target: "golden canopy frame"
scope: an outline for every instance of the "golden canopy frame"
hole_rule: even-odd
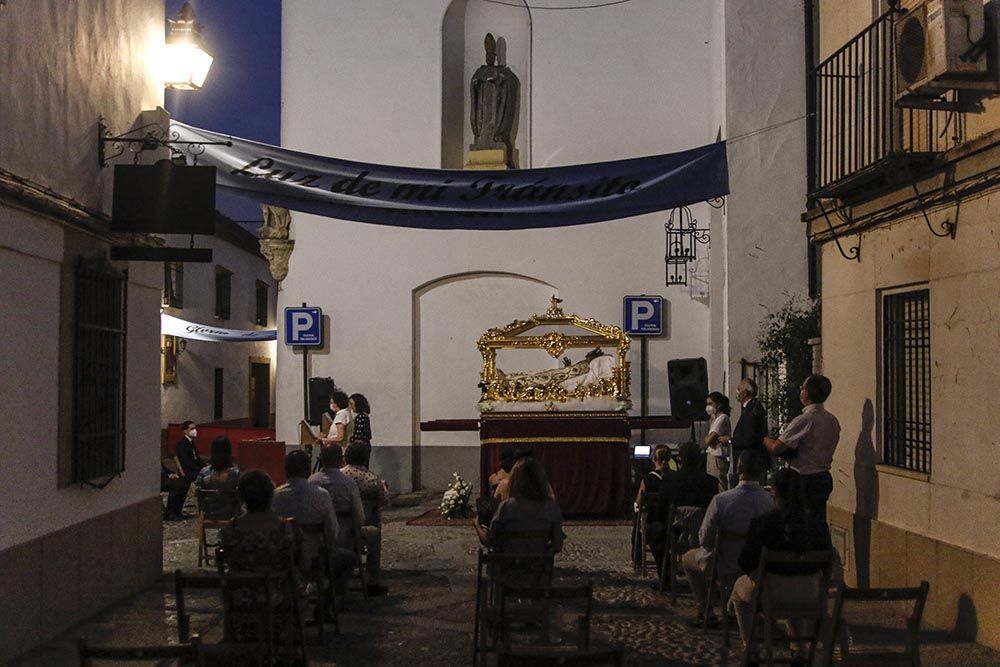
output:
[[[526,320],[517,320],[501,328],[491,328],[478,339],[477,346],[483,357],[483,366],[481,376],[482,402],[563,402],[594,397],[608,397],[627,404],[630,398],[630,368],[626,358],[631,342],[630,338],[618,327],[603,324],[592,318],[582,318],[574,314],[566,315],[560,306],[561,300],[553,296],[550,307],[543,315],[533,315]],[[594,348],[603,346],[617,348],[617,362],[611,378],[603,378],[593,383],[581,385],[569,392],[559,380],[536,381],[523,377],[508,379],[498,369],[496,363],[497,349],[543,349],[552,357],[557,359],[568,348]],[[548,326],[574,326],[588,333],[581,335],[570,335],[557,331],[550,331],[537,335],[523,335],[534,329]]]

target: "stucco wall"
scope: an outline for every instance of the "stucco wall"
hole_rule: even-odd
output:
[[[543,310],[548,305],[521,291],[522,282],[494,283],[476,299],[456,296],[449,305],[435,304],[443,316],[463,324],[415,330],[414,293],[426,285],[462,274],[511,273],[553,286],[569,311],[619,324],[623,294],[661,294],[668,300],[668,335],[649,341],[650,413],[668,414],[667,359],[705,356],[714,370],[710,387],[722,388],[724,357],[753,356],[752,334],[731,335],[734,320],[750,331],[763,313],[758,304],[778,305],[785,290],[804,291],[805,242],[801,226],[778,222],[794,219],[805,197],[800,157],[777,158],[775,150],[802,151],[802,126],[745,144],[734,156],[738,169],[727,214],[736,219],[743,242],[717,267],[715,257],[726,245],[724,215],[699,204],[693,210],[701,222],[713,226],[712,292],[709,298],[694,299],[686,289],[664,287],[664,214],[558,230],[510,233],[428,232],[386,228],[295,214],[292,228],[297,244],[279,298],[279,309],[306,301],[330,315],[331,347],[311,356],[311,375],[330,375],[349,391],[362,391],[372,400],[376,446],[407,447],[414,441],[440,442],[448,438],[423,436],[415,426],[422,419],[476,417],[478,361],[468,323],[496,325]],[[635,2],[588,10],[532,12],[530,87],[531,166],[542,167],[625,158],[680,150],[713,141],[732,122],[743,132],[801,114],[802,18],[798,2]],[[344,2],[335,9],[322,2],[299,2],[284,6],[282,144],[290,148],[356,160],[426,167],[441,167],[442,119],[442,93],[442,29],[447,0],[420,3]],[[301,410],[301,360],[279,342],[278,437],[293,441]],[[415,359],[428,349],[457,351],[438,360],[449,372],[415,376]],[[720,307],[729,270],[740,275],[740,288],[755,294]],[[635,413],[639,403],[638,340],[631,351]],[[393,456],[395,481],[408,485],[407,456]],[[752,254],[754,240],[766,237],[766,256]],[[775,276],[750,287],[752,277],[766,270]],[[441,405],[440,415],[427,412],[431,405]],[[466,34],[466,44],[483,38]]]
[[[191,322],[232,329],[252,330],[277,327],[282,323],[276,322],[277,287],[263,258],[216,237],[199,237],[197,247],[210,247],[213,251],[213,263],[187,263],[184,268],[183,308],[163,308],[166,313]],[[272,413],[275,408],[275,342],[221,343],[187,340],[185,350],[177,355],[177,383],[161,386],[162,411],[161,426],[190,419],[197,422],[213,421],[214,416],[214,368],[223,368],[223,419],[237,419],[249,416],[249,357],[268,357],[271,361],[270,403]],[[230,319],[222,320],[215,317],[215,266],[221,266],[233,272],[231,283]],[[256,284],[258,280],[269,284],[268,327],[256,326]],[[184,246],[188,237],[166,236],[168,245]]]
[[[993,309],[1000,272],[1000,244],[991,210],[998,203],[996,193],[962,203],[959,231],[954,240],[933,238],[920,216],[863,235],[861,264],[842,260],[833,244],[824,245],[823,345],[824,367],[835,387],[827,406],[841,419],[842,438],[835,457],[833,505],[852,512],[867,505],[875,493],[876,519],[899,528],[993,557],[1000,556],[1000,486],[993,463],[1000,452],[1000,437],[981,406],[1000,381],[995,361],[1000,353],[1000,336]],[[866,448],[881,452],[880,425],[881,408],[877,355],[880,333],[877,327],[878,300],[876,290],[927,282],[930,290],[931,341],[932,467],[927,480],[900,475],[886,468],[874,475],[874,459]],[[864,405],[870,399],[875,420],[871,430],[862,428]],[[955,215],[954,207],[933,213],[934,221]]]
[[[60,340],[60,272],[65,252],[63,227],[25,211],[0,205],[0,270],[4,308],[0,324],[4,345],[0,353],[0,401],[4,406],[5,464],[0,470],[0,550],[157,496],[158,484],[156,463],[159,419],[158,370],[158,310],[161,275],[155,266],[135,264],[129,267],[127,374],[126,471],[102,491],[71,486],[59,489],[57,443],[61,411],[70,412],[60,401],[59,385],[72,380],[59,371],[59,345],[72,345],[72,340]],[[163,42],[163,1],[103,0],[83,4],[43,0],[8,4],[0,15],[0,78],[6,86],[0,104],[4,128],[0,135],[0,168],[32,180],[95,209],[109,211],[111,170],[98,169],[95,143],[98,115],[104,115],[113,131],[128,130],[140,110],[162,104],[162,83],[155,71],[155,57]]]

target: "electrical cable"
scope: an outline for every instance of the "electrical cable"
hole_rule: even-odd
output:
[[[625,4],[633,0],[608,0],[597,4],[587,5],[579,5],[559,7],[537,6],[533,5],[521,4],[512,1],[496,0],[482,0],[485,2],[519,8],[542,10],[574,10],[593,9]]]

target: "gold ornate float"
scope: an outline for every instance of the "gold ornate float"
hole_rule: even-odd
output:
[[[583,318],[573,314],[566,315],[560,306],[561,300],[553,296],[550,307],[543,315],[533,315],[525,320],[517,320],[501,328],[491,328],[480,337],[477,344],[483,358],[480,407],[482,411],[491,411],[502,404],[539,404],[535,409],[558,410],[557,404],[595,399],[608,399],[594,409],[610,409],[627,410],[630,406],[630,369],[626,357],[631,340],[619,327],[603,324],[592,318]],[[568,359],[564,359],[565,367],[525,373],[505,373],[497,367],[497,351],[503,349],[541,349],[556,359],[570,348],[593,348],[583,361],[571,365]],[[574,327],[582,332],[574,336],[557,330],[530,335],[531,330],[548,327]],[[615,348],[617,365],[611,366],[611,357],[597,365],[593,360],[603,356],[601,347]]]

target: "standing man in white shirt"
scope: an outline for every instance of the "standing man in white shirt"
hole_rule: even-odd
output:
[[[840,425],[836,417],[825,409],[824,404],[832,390],[832,382],[823,375],[814,374],[806,378],[801,387],[800,398],[804,406],[802,413],[793,419],[777,438],[764,437],[766,449],[774,455],[783,456],[790,459],[790,467],[801,475],[806,502],[810,510],[825,519],[827,501],[832,491],[833,481],[830,472],[833,456],[839,441]]]

